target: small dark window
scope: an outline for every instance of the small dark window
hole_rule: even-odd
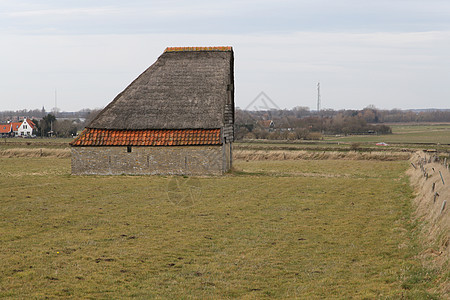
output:
[[[130,153],[132,152],[132,147],[131,146],[127,146],[127,152]]]

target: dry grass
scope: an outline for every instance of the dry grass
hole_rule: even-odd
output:
[[[439,269],[442,275],[440,279],[440,287],[445,294],[450,295],[450,274],[449,270],[450,252],[450,215],[449,211],[450,189],[450,173],[446,166],[436,162],[424,164],[424,170],[428,175],[427,179],[424,173],[419,166],[419,162],[424,159],[428,160],[431,156],[418,152],[410,160],[417,168],[411,167],[408,171],[412,182],[416,189],[417,196],[414,201],[416,209],[415,215],[420,226],[422,239],[425,251],[421,254],[425,263]],[[442,181],[440,173],[443,176],[444,182]],[[444,201],[446,201],[446,206],[444,207]]]
[[[0,150],[0,157],[7,158],[31,158],[41,157],[62,158],[69,158],[71,154],[69,148],[60,149],[46,148],[10,148],[6,149]]]
[[[404,152],[367,152],[347,151],[343,152],[333,151],[298,151],[262,150],[236,150],[234,153],[234,159],[250,161],[255,160],[328,160],[332,159],[355,160],[364,160],[387,161],[406,160],[410,158],[410,153]],[[0,157],[8,158],[19,157],[42,157],[65,158],[69,158],[71,154],[69,148],[58,149],[54,148],[9,148],[0,150]]]
[[[234,158],[248,161],[257,160],[333,160],[337,159],[350,160],[366,160],[387,161],[408,160],[410,157],[410,153],[404,152],[367,152],[347,151],[343,152],[331,151],[323,151],[319,152],[315,151],[284,151],[270,150],[266,151],[256,150],[236,150],[234,153]]]
[[[413,195],[405,172],[408,161],[345,161],[335,160],[317,161],[235,161],[240,172],[214,177],[112,176],[70,176],[70,160],[47,158],[0,158],[0,207],[0,298],[19,299],[67,298],[71,299],[158,298],[228,298],[377,299],[438,299],[427,290],[434,285],[434,275],[421,268],[414,257],[418,254],[410,227],[411,200]],[[195,198],[187,205],[180,205],[169,198],[174,195],[169,190],[175,178],[181,191],[195,188]],[[325,175],[321,177],[297,175],[298,171]],[[21,174],[12,181],[8,174]]]

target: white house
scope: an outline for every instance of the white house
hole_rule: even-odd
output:
[[[35,124],[30,120],[27,120],[26,118],[21,122],[16,122],[12,123],[13,131],[15,136],[31,136],[33,133],[33,129],[35,128]]]

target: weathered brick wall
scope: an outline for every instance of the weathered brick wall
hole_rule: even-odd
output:
[[[127,146],[109,147],[72,147],[72,174],[77,175],[95,174],[102,175],[111,175],[130,174],[139,175],[156,174],[217,175],[224,174],[231,166],[231,161],[225,161],[231,153],[229,144],[227,150],[222,146],[188,146],[166,147],[132,147],[131,152],[127,152]]]

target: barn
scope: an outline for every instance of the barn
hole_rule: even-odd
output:
[[[156,61],[108,104],[71,144],[72,160],[72,174],[77,175],[91,174],[108,175],[130,174],[135,175],[154,174],[219,175],[228,171],[232,166],[232,144],[234,137],[234,56],[232,47],[168,47]]]

